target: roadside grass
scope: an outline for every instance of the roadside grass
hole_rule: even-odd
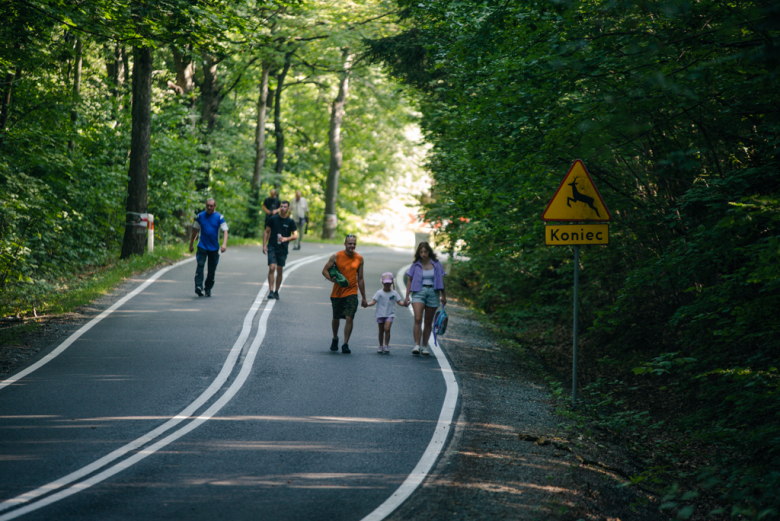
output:
[[[108,293],[116,286],[128,278],[145,271],[181,260],[188,255],[185,243],[157,246],[153,254],[147,254],[119,260],[116,256],[111,256],[107,262],[97,266],[88,266],[73,274],[50,280],[36,280],[25,283],[18,283],[7,288],[0,299],[0,316],[5,321],[33,320],[42,316],[67,313]]]

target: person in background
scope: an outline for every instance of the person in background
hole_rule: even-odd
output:
[[[338,332],[341,319],[345,319],[343,353],[347,354],[351,353],[348,343],[353,327],[354,316],[357,310],[358,302],[358,289],[362,296],[362,306],[367,308],[367,304],[363,274],[363,257],[355,252],[356,246],[356,236],[351,234],[346,236],[344,244],[345,249],[332,255],[327,262],[322,271],[323,276],[329,281],[334,283],[331,294],[332,314],[332,327],[333,339],[330,347],[330,351],[338,351]],[[335,266],[348,283],[345,287],[340,286],[330,273],[331,268]]]
[[[274,215],[267,221],[263,239],[263,252],[267,254],[269,267],[268,276],[269,289],[268,300],[274,299],[279,300],[279,291],[282,281],[283,271],[288,253],[288,243],[295,240],[298,234],[295,222],[289,215],[289,201],[281,201],[279,209],[279,213]],[[276,280],[274,275],[276,272]]]
[[[377,304],[375,315],[378,325],[378,332],[379,346],[376,352],[380,353],[389,354],[389,344],[391,327],[395,317],[395,306],[400,305],[409,306],[395,290],[394,278],[391,272],[382,273],[381,280],[383,288],[376,292],[372,300],[367,304],[367,308]]]
[[[308,211],[309,212],[307,200],[302,195],[300,190],[296,190],[295,197],[291,202],[291,211],[290,209],[291,216],[295,221],[299,231],[298,237],[295,245],[293,249],[296,250],[301,250],[301,243],[305,228],[309,221]]]
[[[278,213],[281,204],[279,198],[278,198],[276,189],[270,189],[270,196],[264,200],[262,205],[262,209],[265,214],[265,226],[267,226],[270,218]]]
[[[414,313],[414,327],[413,331],[415,346],[411,354],[430,355],[428,340],[431,334],[433,318],[438,307],[446,304],[446,292],[444,284],[444,277],[446,273],[433,250],[427,242],[421,242],[416,249],[413,264],[405,274],[410,278],[406,294],[405,305],[409,305],[411,293],[411,301]],[[424,318],[424,328],[421,326]]]
[[[195,279],[195,292],[199,297],[203,295],[203,284],[204,266],[208,261],[208,273],[205,283],[205,297],[211,297],[211,292],[215,279],[215,272],[218,265],[220,250],[223,254],[226,250],[228,235],[228,227],[224,218],[220,213],[216,212],[216,203],[214,198],[208,198],[206,202],[206,210],[198,214],[193,223],[193,228],[189,248],[190,253],[194,252],[193,244],[200,231],[200,238],[198,243],[196,259],[197,263]],[[219,243],[219,230],[223,231],[223,241],[220,249]]]

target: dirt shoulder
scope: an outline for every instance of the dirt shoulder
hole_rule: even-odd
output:
[[[456,373],[461,393],[459,413],[453,434],[445,452],[423,484],[389,519],[396,520],[424,519],[607,520],[667,520],[658,510],[659,499],[631,486],[623,486],[635,471],[620,444],[592,432],[555,412],[558,405],[550,395],[537,362],[530,356],[492,336],[469,310],[453,302],[448,304],[449,328],[442,344]]]

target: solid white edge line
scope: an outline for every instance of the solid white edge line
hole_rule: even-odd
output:
[[[223,386],[233,369],[240,353],[251,331],[252,322],[265,296],[268,285],[267,280],[261,288],[256,298],[245,317],[241,333],[231,349],[219,374],[212,383],[199,397],[180,413],[157,428],[88,465],[61,478],[36,489],[0,503],[0,511],[30,502],[36,498],[61,488],[90,474],[132,451],[141,447],[190,417]],[[47,498],[0,517],[0,521],[17,517],[58,500],[42,503],[51,498]],[[325,257],[324,255],[315,255],[291,262],[287,273],[294,271],[298,267]],[[77,488],[82,484],[78,484],[62,492],[67,492]],[[77,490],[61,497],[66,497],[78,491]],[[123,462],[114,467],[121,466]],[[129,457],[127,461],[134,459]],[[56,494],[50,497],[60,496]]]
[[[123,297],[107,309],[91,320],[70,336],[53,351],[31,366],[0,382],[0,390],[25,377],[46,364],[55,358],[63,352],[81,336],[121,306],[145,289],[155,281],[162,275],[168,271],[192,261],[196,257],[191,257],[161,269],[134,290]]]
[[[446,385],[446,394],[434,433],[424,453],[413,470],[406,479],[391,496],[361,521],[380,521],[386,518],[410,496],[425,479],[443,450],[449,434],[457,403],[459,392],[458,385],[451,367],[444,353],[433,341],[432,332],[427,343],[433,351],[440,366]],[[409,266],[400,269],[397,274],[396,281],[399,288],[405,293],[405,285],[403,281],[403,276]],[[410,312],[414,313],[410,306]]]

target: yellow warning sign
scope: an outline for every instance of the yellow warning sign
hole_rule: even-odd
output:
[[[566,246],[573,245],[605,245],[609,244],[609,224],[552,224],[545,226],[545,244]]]
[[[570,221],[603,222],[611,221],[611,215],[582,161],[578,159],[574,163],[564,178],[542,215],[542,221]]]

